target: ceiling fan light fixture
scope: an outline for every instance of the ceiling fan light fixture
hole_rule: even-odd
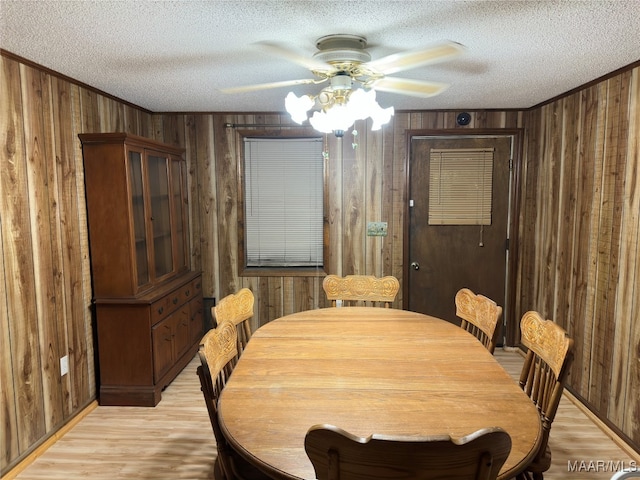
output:
[[[316,111],[309,120],[314,129],[323,133],[339,132],[343,132],[351,128],[355,120],[353,118],[349,110],[347,105],[336,105],[325,111],[324,110]]]
[[[305,95],[298,97],[292,92],[290,92],[285,99],[285,107],[294,122],[301,124],[308,119],[307,112],[315,105],[315,101],[310,95]]]
[[[388,123],[394,114],[394,107],[392,106],[384,109],[378,105],[378,109],[371,113],[371,117],[373,122],[372,125],[371,130],[374,131],[380,130],[382,126]]]
[[[378,130],[385,124],[389,122],[394,112],[394,107],[383,108],[376,102],[376,92],[372,90],[365,90],[360,88],[353,90],[334,90],[324,88],[316,97],[308,96],[298,97],[291,91],[285,99],[285,107],[294,122],[301,124],[307,119],[308,111],[315,106],[319,107],[308,120],[314,129],[323,133],[335,132],[338,137],[352,127],[355,121],[371,118],[373,122],[372,130]]]

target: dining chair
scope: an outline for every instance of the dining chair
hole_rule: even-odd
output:
[[[216,328],[209,330],[202,339],[198,352],[201,363],[197,369],[205,402],[216,442],[217,456],[214,466],[214,479],[219,480],[245,479],[250,480],[265,480],[269,478],[247,462],[229,445],[221,430],[218,417],[218,399],[233,369],[233,365],[237,357],[237,332],[236,327],[232,321],[226,320],[219,323]]]
[[[462,288],[455,295],[456,314],[461,320],[461,327],[477,337],[492,355],[496,346],[499,329],[497,328],[500,317],[501,318],[503,309],[492,300],[485,296],[475,293],[467,288]]]
[[[542,480],[544,472],[548,470],[551,464],[551,453],[548,443],[549,436],[573,358],[573,341],[564,329],[550,320],[545,320],[538,312],[530,311],[524,314],[521,320],[521,342],[528,349],[519,380],[519,385],[532,400],[538,409],[542,424],[542,439],[539,450],[524,472],[516,478],[520,479]]]
[[[482,429],[461,438],[453,438],[448,435],[443,435],[420,437],[398,437],[375,434],[365,438],[356,436],[332,425],[311,426],[305,437],[305,450],[314,468],[317,480],[368,480],[398,478],[407,478],[423,480],[432,480],[445,478],[449,480],[495,480],[511,449],[511,439],[507,432],[498,427]]]
[[[238,357],[246,346],[252,334],[250,320],[253,316],[254,312],[254,296],[251,290],[247,288],[242,288],[237,293],[228,295],[220,300],[212,309],[212,314],[217,324],[229,320],[233,322],[237,329],[238,335]]]
[[[383,304],[384,307],[389,308],[395,299],[400,286],[397,278],[392,276],[379,277],[363,275],[349,275],[342,277],[335,275],[327,275],[324,279],[322,285],[327,298],[334,307],[339,306],[338,302],[345,306],[350,305],[367,305],[376,306]]]

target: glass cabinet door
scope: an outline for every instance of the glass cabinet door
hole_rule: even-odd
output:
[[[147,159],[147,164],[149,183],[149,197],[151,212],[152,235],[155,278],[160,278],[174,271],[172,244],[171,214],[169,184],[169,158],[148,152]]]
[[[187,224],[186,209],[187,205],[186,186],[186,166],[185,162],[174,158],[171,162],[171,175],[174,217],[175,225],[176,255],[177,269],[181,270],[187,267]]]
[[[134,245],[136,262],[136,274],[138,287],[142,287],[150,282],[149,262],[148,254],[147,237],[145,225],[145,208],[143,190],[142,163],[142,152],[129,150],[129,170],[131,189],[131,199],[133,222]]]

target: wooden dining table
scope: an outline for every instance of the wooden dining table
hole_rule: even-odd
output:
[[[357,436],[366,437],[372,434],[416,436],[449,434],[453,437],[461,437],[486,427],[500,426],[511,435],[512,449],[497,478],[504,479],[513,477],[525,468],[539,447],[542,433],[539,415],[534,405],[513,379],[475,337],[454,324],[437,318],[405,310],[368,307],[343,307],[305,311],[285,316],[266,324],[255,331],[234,370],[220,398],[219,409],[221,427],[231,446],[252,464],[275,479],[315,479],[314,469],[304,450],[304,436],[312,425],[333,424]]]

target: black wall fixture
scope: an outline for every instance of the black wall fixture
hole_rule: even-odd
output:
[[[468,112],[463,112],[457,115],[457,124],[461,126],[465,126],[469,124],[471,120],[471,116]]]

